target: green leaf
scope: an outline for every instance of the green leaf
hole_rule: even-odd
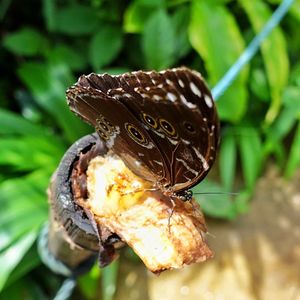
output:
[[[137,3],[141,5],[149,8],[151,7],[155,7],[157,8],[166,6],[165,5],[165,0],[136,0]]]
[[[30,122],[16,114],[7,110],[1,109],[0,107],[0,134],[5,135],[16,135],[14,134],[23,135],[40,135],[45,136],[46,133],[47,135],[47,129],[36,124]]]
[[[6,15],[9,8],[12,3],[12,0],[3,0],[2,2],[1,0],[0,7],[0,21],[3,21],[5,16]]]
[[[269,124],[274,121],[280,109],[283,89],[287,83],[288,79],[289,66],[288,55],[284,35],[279,26],[277,26],[263,42],[261,48],[269,84],[272,101],[266,116],[266,122]],[[271,13],[267,5],[261,0],[255,0],[251,1],[243,0],[239,0],[239,1],[247,14],[256,34],[259,33],[270,17]]]
[[[142,41],[143,49],[146,60],[147,68],[152,69],[161,69],[169,67],[173,63],[174,59],[175,39],[175,34],[171,19],[167,13],[163,10],[159,10],[151,16],[145,25],[142,37]]]
[[[299,166],[300,164],[300,154],[299,156],[300,150],[300,122],[299,120],[298,124],[293,140],[292,144],[285,170],[284,171],[284,176],[288,179],[290,179],[292,177]]]
[[[270,94],[267,80],[265,72],[260,68],[256,68],[252,70],[250,78],[250,86],[253,93],[257,96],[259,100],[266,102],[269,102],[270,98]]]
[[[188,34],[188,28],[190,17],[190,11],[189,7],[185,6],[184,6],[177,9],[172,16],[172,21],[175,32],[176,37],[175,42],[175,55],[177,60],[181,58],[187,54],[191,49],[191,45],[189,41]]]
[[[99,70],[99,73],[107,73],[111,75],[122,75],[123,73],[130,72],[131,70],[127,68],[123,67],[125,68],[119,67],[121,68],[116,67],[118,68],[104,68]]]
[[[170,7],[177,6],[190,2],[190,0],[167,0],[167,6]]]
[[[130,33],[139,33],[143,31],[144,27],[145,24],[153,12],[154,11],[153,7],[152,9],[148,7],[142,6],[137,2],[139,1],[133,1],[126,9],[125,13],[124,14],[124,25],[123,25],[125,32]]]
[[[132,33],[139,33],[143,31],[145,24],[149,18],[158,7],[163,7],[164,5],[164,1],[159,0],[155,1],[147,0],[135,0],[137,1],[133,1],[128,5],[124,14],[124,25],[123,25],[125,32]]]
[[[37,251],[37,249],[34,244],[25,255],[21,261],[14,269],[8,278],[4,287],[5,290],[9,285],[10,285],[14,283],[20,278],[31,271],[33,269],[38,266],[41,262],[39,255]]]
[[[233,185],[235,177],[236,169],[237,153],[237,149],[236,140],[234,135],[231,130],[230,132],[226,132],[226,133],[223,137],[221,143],[220,153],[219,155],[220,163],[219,167],[221,180],[222,184],[225,188],[225,191],[230,192],[232,192]]]
[[[291,68],[290,77],[290,82],[300,88],[300,62],[299,62],[295,64],[294,63],[292,70]]]
[[[300,21],[300,0],[295,0],[293,4],[290,9],[290,13],[296,18],[297,18],[298,21]]]
[[[43,0],[43,5],[42,9],[44,18],[46,24],[46,28],[51,32],[55,30],[56,24],[56,15],[57,11],[56,6],[56,1],[50,0]]]
[[[52,61],[53,60],[63,62],[68,65],[68,67],[72,70],[77,71],[85,69],[87,65],[88,60],[86,56],[78,51],[79,50],[72,46],[68,46],[64,44],[61,44],[51,49],[51,53],[50,53]]]
[[[5,48],[17,55],[32,56],[39,54],[43,52],[46,46],[47,42],[45,38],[37,31],[31,28],[22,28],[21,30],[8,34],[4,37],[3,44]]]
[[[192,189],[194,196],[201,207],[205,213],[213,217],[229,219],[233,219],[236,215],[235,203],[232,201],[231,196],[224,191],[224,188],[217,183],[207,179],[206,179]]]
[[[284,89],[283,95],[283,102],[284,106],[279,115],[275,120],[272,125],[267,128],[266,134],[267,138],[264,144],[264,155],[266,156],[271,153],[275,153],[282,163],[283,157],[281,148],[282,141],[291,131],[300,116],[300,92],[299,88],[293,86],[289,86]]]
[[[296,86],[288,86],[284,89],[283,96],[283,105],[289,109],[294,110],[294,116],[299,116],[300,110],[300,88]]]
[[[56,31],[67,34],[72,35],[79,35],[92,33],[95,29],[98,23],[97,11],[91,7],[77,4],[75,5],[69,6],[63,9],[58,10],[56,14]]]
[[[112,62],[116,58],[120,51],[122,47],[122,33],[119,27],[114,26],[110,26],[102,26],[92,38],[89,51],[90,56],[90,60],[92,64],[94,69],[98,69]]]
[[[46,199],[46,187],[48,187],[50,175],[53,170],[48,170],[47,172],[44,170],[34,172],[29,175],[15,179],[11,179],[4,181],[0,184],[0,203],[1,207],[0,216],[0,252],[3,251],[25,234],[34,229],[37,230],[47,217],[48,213],[48,207]]]
[[[91,270],[87,273],[81,276],[80,277],[78,282],[80,287],[81,292],[82,292],[87,299],[94,298],[96,297],[99,284],[100,274],[101,276],[102,271],[96,263]]]
[[[4,285],[10,274],[17,265],[22,259],[23,257],[32,245],[34,242],[37,236],[37,230],[33,230],[15,242],[14,245],[5,250],[0,252],[0,263],[1,267],[0,278],[0,291],[2,290]]]
[[[191,19],[189,29],[189,38],[193,47],[202,57],[209,75],[209,80],[211,84],[216,84],[233,64],[244,50],[244,42],[238,26],[233,16],[224,5],[216,5],[209,1],[203,1],[193,0],[191,10]],[[217,103],[219,115],[222,120],[227,120],[233,122],[237,122],[243,118],[247,107],[247,95],[246,82],[248,75],[248,68],[246,65],[232,84],[220,98]]]
[[[251,198],[253,194],[253,190],[251,189],[242,189],[234,199],[236,211],[237,214],[243,214],[248,212],[249,210],[249,203]]]
[[[65,146],[56,138],[49,136],[46,140],[45,136],[28,136],[20,138],[21,137],[16,138],[10,137],[0,139],[0,165],[9,165],[13,166],[18,170],[33,170],[37,168],[47,168],[51,167],[54,169],[63,153]]]
[[[256,182],[258,176],[261,169],[262,159],[262,153],[263,155],[261,139],[259,133],[257,129],[249,127],[240,128],[236,128],[236,132],[238,136],[238,140],[241,159],[242,167],[243,174],[247,189],[252,190]]]
[[[46,110],[58,123],[64,131],[65,135],[70,142],[72,142],[88,132],[86,127],[84,127],[84,123],[71,113],[66,103],[65,92],[67,88],[74,80],[66,64],[62,63],[54,63],[50,65],[42,64],[43,63],[27,62],[29,63],[24,63],[18,71],[20,77],[29,88],[38,104]]]
[[[1,300],[8,299],[12,299],[33,300],[49,300],[49,295],[47,296],[44,294],[41,286],[40,282],[39,282],[33,278],[32,279],[28,276],[19,280],[12,285],[4,289],[1,293]],[[46,279],[49,280],[49,278]]]
[[[119,261],[118,262],[118,259],[102,270],[102,276],[103,296],[103,300],[112,300],[116,290],[117,281],[117,277],[119,266]]]
[[[272,125],[267,131],[267,136],[271,139],[272,139],[274,143],[277,143],[281,141],[290,131],[293,127],[296,121],[295,116],[295,110],[294,110],[290,108],[284,108],[276,119],[274,123]]]

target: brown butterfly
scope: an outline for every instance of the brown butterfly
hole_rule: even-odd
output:
[[[152,71],[148,72],[138,71],[117,76],[92,74],[80,77],[77,83],[67,91],[67,101],[72,111],[94,127],[109,149],[113,150],[135,174],[153,183],[153,188],[159,189],[166,195],[180,198],[188,201],[192,195],[189,189],[204,179],[214,162],[219,142],[219,123],[215,105],[210,92],[201,76],[198,72],[182,67],[159,72]]]

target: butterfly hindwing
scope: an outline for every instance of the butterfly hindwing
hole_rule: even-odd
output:
[[[183,68],[164,71],[160,73],[154,72],[134,72],[125,76],[120,76],[121,85],[124,91],[131,95],[130,97],[122,97],[121,93],[117,97],[138,117],[143,125],[148,131],[157,146],[164,155],[164,159],[168,167],[171,179],[169,185],[173,187],[176,192],[190,187],[196,184],[203,179],[214,162],[218,143],[218,135],[219,126],[215,106],[210,93],[199,73]],[[111,91],[112,94],[117,91]]]

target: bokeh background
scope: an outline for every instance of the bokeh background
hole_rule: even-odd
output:
[[[49,218],[46,191],[50,178],[67,148],[79,138],[93,130],[72,114],[66,105],[65,91],[80,75],[93,72],[117,74],[135,70],[157,70],[184,65],[200,71],[207,80],[210,87],[214,87],[266,22],[281,1],[277,0],[146,0],[123,1],[119,0],[61,0],[24,1],[0,0],[1,42],[0,57],[1,67],[0,90],[0,299],[52,299],[64,279],[54,274],[42,265],[36,247],[36,240],[42,225]],[[104,270],[94,267],[91,272],[81,278],[72,299],[186,299],[300,299],[300,248],[299,218],[300,210],[299,169],[300,161],[300,1],[296,0],[280,25],[276,27],[262,45],[259,52],[241,72],[217,103],[219,115],[222,122],[221,146],[217,162],[210,177],[194,189],[201,192],[225,192],[225,194],[203,195],[197,198],[208,218],[209,231],[213,237],[211,243],[216,255],[215,261],[166,273],[158,278],[148,274],[139,260],[128,250],[124,251],[120,260]],[[281,283],[283,294],[276,292]],[[233,196],[227,192],[239,192]]]

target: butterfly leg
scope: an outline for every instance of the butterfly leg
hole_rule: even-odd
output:
[[[131,191],[129,191],[124,192],[120,195],[124,196],[137,193],[140,192],[145,192],[150,191],[150,192],[159,190],[156,188],[149,188],[145,189],[139,188]]]

